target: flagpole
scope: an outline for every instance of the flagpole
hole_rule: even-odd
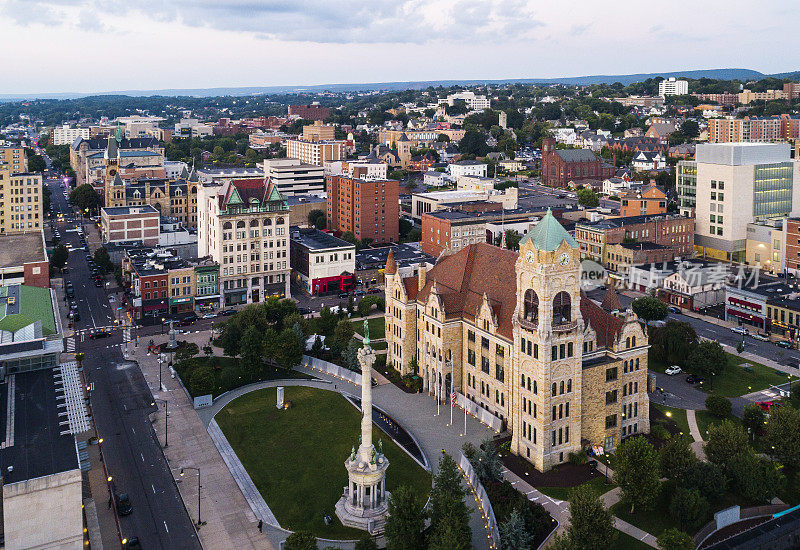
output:
[[[453,403],[455,395],[454,394],[454,390],[451,389],[450,402],[450,423],[447,425],[450,426],[453,424]]]
[[[465,393],[464,408],[464,434],[462,435],[466,436],[467,418],[467,402],[466,395]]]

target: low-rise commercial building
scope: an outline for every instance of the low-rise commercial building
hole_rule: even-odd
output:
[[[150,205],[137,206],[106,207],[101,209],[101,236],[104,243],[116,243],[134,240],[139,240],[146,246],[159,246],[160,230],[160,212]]]
[[[202,123],[197,119],[188,119],[184,118],[175,124],[174,131],[174,136],[179,138],[204,137],[211,136],[213,133],[213,127],[208,124]]]
[[[461,176],[473,176],[486,177],[488,172],[488,164],[474,160],[464,160],[451,163],[447,168],[449,173],[452,178],[457,180]]]
[[[745,263],[751,266],[758,266],[761,271],[775,274],[784,273],[786,266],[786,258],[784,254],[787,244],[786,240],[787,235],[784,229],[787,220],[779,219],[752,223],[747,226],[746,254]]]
[[[620,216],[627,217],[646,215],[667,214],[667,200],[666,193],[655,185],[651,185],[645,188],[640,187],[635,190],[631,190],[621,195]]]
[[[49,288],[49,262],[46,250],[43,231],[39,230],[34,232],[13,234],[6,234],[0,235],[0,286],[19,284],[36,287]]]
[[[306,293],[312,295],[323,295],[351,291],[355,284],[355,245],[329,234],[312,228],[291,227],[290,234],[292,277],[294,283]]]
[[[775,309],[768,310],[767,302],[772,299],[793,294],[796,290],[779,279],[764,277],[749,271],[748,278],[725,287],[725,320],[729,322],[735,322],[741,325],[748,325],[764,331],[771,331],[771,321],[770,317],[774,315]],[[759,279],[750,279],[750,274]]]
[[[325,175],[322,167],[315,164],[304,164],[299,159],[291,158],[283,159],[265,159],[263,165],[264,176],[272,181],[282,195],[287,196],[300,195],[310,193],[319,193],[325,191]]]

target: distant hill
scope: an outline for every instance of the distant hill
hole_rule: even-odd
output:
[[[486,84],[518,83],[579,85],[620,83],[626,85],[657,77],[682,77],[695,79],[704,78],[747,81],[758,80],[768,77],[800,79],[800,71],[781,73],[769,75],[751,69],[728,68],[716,69],[677,71],[620,75],[602,75],[550,78],[528,78],[506,79],[420,81],[369,83],[327,84],[304,86],[265,86],[146,90],[127,90],[98,93],[76,93],[0,94],[0,101],[16,101],[28,99],[68,99],[84,97],[91,95],[123,95],[135,97],[154,96],[152,95],[175,97],[185,96],[198,97],[229,96],[240,96],[270,94],[334,92],[351,92],[382,90],[393,91],[412,89],[422,89],[432,86],[472,86]]]

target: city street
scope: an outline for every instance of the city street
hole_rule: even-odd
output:
[[[150,414],[156,410],[151,393],[137,364],[125,361],[121,348],[123,333],[117,329],[108,338],[90,339],[87,334],[100,327],[113,325],[116,301],[109,303],[105,287],[95,287],[90,278],[85,250],[77,250],[81,245],[73,223],[56,221],[57,214],[71,214],[58,180],[46,180],[52,192],[53,216],[54,224],[61,233],[61,242],[72,246],[68,262],[69,271],[64,281],[72,281],[81,318],[73,327],[81,333],[66,338],[67,350],[85,353],[83,365],[87,382],[94,385],[90,400],[106,466],[117,491],[130,495],[133,510],[131,514],[119,518],[123,538],[138,537],[143,548],[173,549],[178,548],[200,548],[196,533],[179,494],[151,425]],[[94,495],[98,505],[103,505],[107,495]],[[63,308],[64,289],[55,284]]]

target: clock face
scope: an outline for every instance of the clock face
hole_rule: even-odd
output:
[[[565,266],[570,262],[570,258],[568,254],[566,253],[562,253],[559,257],[558,261],[560,265]]]
[[[535,259],[535,255],[534,255],[533,251],[529,250],[526,254],[525,256],[526,260],[530,263],[534,263]]]

